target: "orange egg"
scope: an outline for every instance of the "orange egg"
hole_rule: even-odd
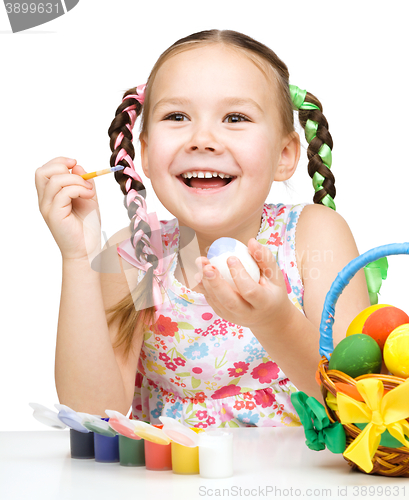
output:
[[[347,395],[354,399],[358,401],[364,401],[363,397],[362,396],[359,392],[355,385],[352,385],[340,382],[338,382],[334,383],[336,391]]]
[[[355,385],[351,385],[346,383],[339,382],[335,382],[334,385],[337,392],[340,392],[349,396],[354,399],[358,401],[364,401],[363,397],[359,392]],[[389,393],[389,390],[384,388],[384,396],[388,391]]]
[[[347,336],[355,334],[359,334],[362,333],[363,326],[369,316],[374,312],[379,309],[386,307],[392,307],[387,304],[376,304],[366,308],[357,315],[350,324],[347,330],[346,335]]]
[[[386,340],[391,332],[401,325],[409,323],[409,316],[403,311],[397,307],[389,306],[375,311],[368,317],[363,326],[362,333],[371,336],[378,344],[382,350],[386,341]]]

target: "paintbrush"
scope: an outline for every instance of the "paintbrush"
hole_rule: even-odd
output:
[[[86,180],[99,176],[124,169],[125,167],[121,165],[117,165],[119,166],[116,166],[98,171],[87,173],[80,176],[85,180]]]

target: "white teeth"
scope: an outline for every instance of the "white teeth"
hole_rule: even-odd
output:
[[[190,179],[191,177],[206,178],[216,177],[218,176],[223,179],[225,178],[229,178],[233,177],[231,175],[218,172],[214,172],[194,171],[190,171],[185,173],[181,174],[183,178],[188,178]]]

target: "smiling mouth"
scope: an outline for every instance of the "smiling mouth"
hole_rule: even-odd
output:
[[[222,179],[221,177],[203,178],[193,177],[189,178],[185,178],[181,176],[178,176],[181,181],[187,186],[191,188],[198,189],[205,189],[203,190],[216,189],[221,188],[225,186],[235,179],[237,177],[227,178]]]

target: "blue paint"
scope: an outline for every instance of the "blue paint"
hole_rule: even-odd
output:
[[[108,437],[94,432],[94,439],[95,461],[100,462],[108,463],[119,462],[119,443],[118,434],[114,437]],[[109,421],[108,417],[101,420]]]
[[[119,462],[119,445],[118,434],[114,437],[110,437],[104,436],[100,434],[94,433],[94,439],[95,461],[99,462],[110,463],[115,462]]]
[[[223,237],[214,241],[210,247],[207,256],[209,260],[214,257],[217,257],[223,254],[223,253],[230,252],[234,253],[236,248],[237,240],[227,237]]]

